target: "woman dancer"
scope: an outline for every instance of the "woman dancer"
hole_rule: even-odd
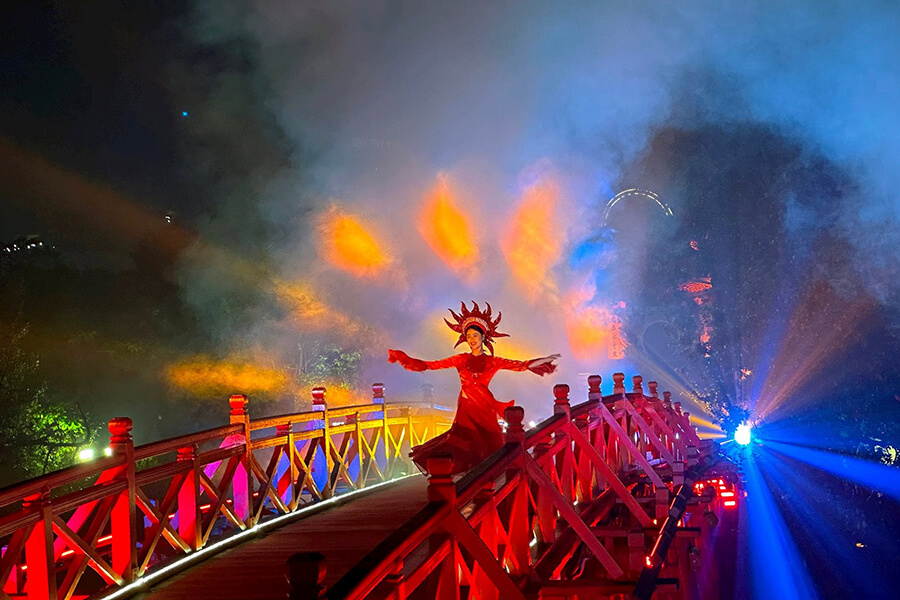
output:
[[[473,310],[468,310],[465,303],[461,303],[461,314],[450,311],[456,322],[451,323],[445,319],[445,323],[460,336],[454,348],[463,342],[467,342],[471,351],[435,361],[425,361],[413,358],[398,350],[389,350],[389,362],[398,362],[409,371],[434,370],[453,367],[457,369],[461,382],[457,412],[452,426],[447,432],[413,448],[411,454],[413,461],[424,471],[428,457],[437,454],[450,454],[453,459],[455,474],[470,469],[503,445],[504,439],[497,419],[502,416],[505,408],[513,405],[513,401],[498,402],[488,388],[491,378],[501,369],[516,371],[528,370],[542,376],[554,372],[556,366],[553,361],[561,356],[557,354],[526,361],[519,361],[494,356],[492,339],[509,336],[496,330],[503,313],[498,313],[496,320],[491,321],[491,308],[488,303],[483,313],[473,300]],[[485,354],[484,347],[490,351],[490,355]]]

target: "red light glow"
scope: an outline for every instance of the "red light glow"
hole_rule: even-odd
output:
[[[712,288],[710,277],[705,277],[698,280],[686,282],[678,286],[678,289],[693,294],[698,294],[703,292]]]

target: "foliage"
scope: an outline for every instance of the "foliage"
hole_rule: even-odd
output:
[[[328,344],[316,349],[311,359],[302,365],[302,370],[298,375],[298,383],[303,387],[311,387],[325,382],[348,390],[356,387],[362,363],[362,352],[355,350],[349,350],[335,344]]]
[[[76,405],[51,398],[45,382],[39,377],[40,359],[36,354],[27,351],[24,343],[28,334],[28,325],[13,324],[2,329],[4,343],[0,347],[0,464],[3,468],[3,477],[30,477],[67,466],[74,461],[78,449],[91,443],[95,430],[91,427],[85,414]]]

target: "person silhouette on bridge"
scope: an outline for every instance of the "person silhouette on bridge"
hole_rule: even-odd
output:
[[[435,370],[453,367],[457,369],[461,382],[457,411],[453,424],[448,431],[412,449],[410,457],[424,473],[428,457],[438,454],[451,454],[455,473],[466,471],[479,463],[503,445],[504,439],[498,420],[506,408],[513,405],[514,401],[502,402],[496,400],[487,386],[498,370],[529,371],[542,376],[554,372],[559,354],[523,361],[513,360],[494,356],[492,339],[509,336],[496,330],[502,313],[497,314],[496,320],[492,321],[490,304],[486,304],[486,310],[482,312],[473,300],[473,310],[469,309],[461,302],[461,315],[450,310],[455,322],[444,321],[452,330],[460,334],[454,348],[467,341],[471,351],[435,361],[425,361],[411,357],[402,351],[391,349],[387,352],[390,363],[396,362],[409,371]],[[490,351],[490,355],[485,354],[485,348]]]

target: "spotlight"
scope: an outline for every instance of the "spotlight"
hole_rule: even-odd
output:
[[[88,461],[94,459],[94,452],[92,448],[87,448],[79,451],[77,456],[80,461]]]
[[[747,446],[751,441],[751,426],[746,423],[741,423],[737,428],[734,434],[734,439],[737,444]]]

